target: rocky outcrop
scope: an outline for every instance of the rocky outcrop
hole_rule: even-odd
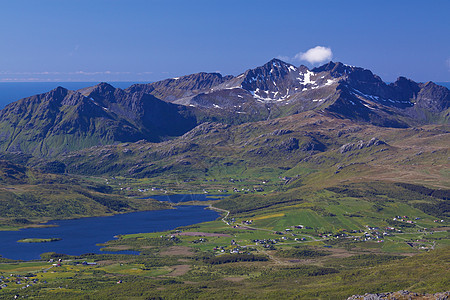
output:
[[[299,140],[296,138],[291,137],[282,141],[278,146],[278,149],[283,151],[287,151],[289,152],[294,150],[299,149]]]
[[[270,134],[274,136],[279,136],[292,133],[293,132],[292,130],[278,129],[274,131]]]
[[[366,148],[373,147],[371,146],[387,145],[385,142],[380,140],[376,138],[372,138],[372,139],[366,142],[362,140],[356,143],[349,143],[342,146],[340,148],[339,152],[342,154],[351,151],[359,149],[360,150]]]

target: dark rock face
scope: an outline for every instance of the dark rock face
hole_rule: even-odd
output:
[[[365,105],[355,110],[356,119],[360,118],[375,124],[383,126],[403,127],[407,126],[404,122],[399,120],[398,116],[401,115],[415,119],[420,119],[425,122],[430,122],[425,116],[415,113],[417,109],[428,111],[429,113],[439,115],[449,107],[449,91],[446,87],[439,86],[433,83],[419,84],[404,77],[399,77],[396,82],[388,85],[383,82],[380,78],[368,70],[356,67],[346,66],[340,63],[335,63],[331,62],[323,66],[312,70],[313,72],[322,73],[329,73],[331,76],[341,78],[341,84],[337,89],[345,91],[345,98],[350,98],[349,95],[355,96],[350,100],[357,105],[362,101]],[[347,109],[341,106],[337,109],[330,109],[335,112],[344,111]],[[351,114],[345,111],[344,116],[352,118]],[[348,108],[352,106],[344,105]],[[373,103],[377,105],[370,105]]]
[[[139,128],[143,134],[141,138],[147,139],[153,141],[158,141],[160,136],[178,136],[195,127],[196,123],[195,117],[190,113],[189,108],[165,102],[149,94],[142,92],[137,92],[131,93],[118,89],[111,90],[109,89],[105,90],[101,89],[95,89],[86,96],[104,105],[108,110]]]
[[[280,150],[287,151],[289,152],[294,150],[299,149],[299,140],[296,138],[291,137],[283,141],[278,147]]]
[[[415,99],[417,107],[424,109],[430,110],[431,112],[438,113],[443,111],[449,109],[450,105],[450,91],[446,88],[442,86],[437,85],[432,82],[428,82],[428,83],[420,85],[421,89],[418,92]]]
[[[306,142],[301,145],[300,150],[307,152],[314,151],[319,151],[321,152],[326,150],[326,146],[322,143],[318,141],[314,138],[312,138],[312,139]]]
[[[395,90],[397,95],[394,97],[397,99],[408,99],[415,98],[419,92],[420,90],[419,84],[415,82],[404,77],[399,77],[394,83],[389,85]]]
[[[138,92],[148,93],[166,101],[172,102],[178,99],[191,96],[200,92],[211,88],[233,78],[233,76],[223,76],[217,73],[206,73],[203,72],[189,75],[178,78],[174,78],[147,84],[137,84],[130,87],[125,91],[133,93]]]
[[[77,149],[120,142],[134,142],[142,139],[155,142],[159,142],[171,137],[182,135],[203,122],[234,124],[271,119],[309,111],[328,113],[336,117],[379,126],[404,128],[412,125],[449,122],[450,90],[430,82],[421,84],[400,76],[396,82],[388,85],[369,70],[332,62],[311,70],[304,66],[297,67],[275,58],[262,66],[248,70],[238,76],[223,76],[217,73],[199,73],[147,84],[136,84],[125,90],[117,89],[107,83],[103,83],[76,91],[72,91],[59,87],[47,93],[23,99],[9,105],[0,111],[0,151],[19,152],[40,156],[50,156]],[[291,150],[298,149],[305,151],[320,151],[321,145],[312,141],[307,145],[300,141],[286,140],[282,148]],[[286,135],[289,131],[273,131],[272,136]],[[202,129],[196,128],[197,135],[203,130],[213,130],[211,124]]]
[[[266,64],[260,67],[246,71],[243,75],[242,81],[240,85],[241,88],[250,92],[262,99],[282,99],[286,97],[297,88],[301,87],[300,81],[303,76],[302,72],[296,67],[277,59],[273,59]]]
[[[196,119],[187,107],[167,103],[145,93],[130,93],[117,89],[106,83],[102,83],[96,86],[75,92],[59,87],[47,93],[26,98],[7,106],[0,113],[0,148],[4,151],[18,151],[39,156],[44,155],[55,155],[59,153],[96,145],[140,140],[159,141],[166,136],[179,136],[196,126]]]
[[[241,122],[277,117],[310,110],[326,110],[350,119],[390,127],[406,127],[411,124],[443,121],[446,117],[442,110],[448,109],[448,89],[430,83],[421,85],[401,76],[395,82],[388,85],[369,70],[358,67],[345,65],[339,62],[330,62],[320,67],[310,70],[304,66],[297,67],[277,59],[273,59],[262,66],[250,69],[238,76],[222,76],[216,73],[199,73],[149,84],[131,86],[128,91],[149,93],[160,99],[170,102],[190,106],[194,106],[207,111],[207,115],[221,117],[225,114],[236,114]],[[228,120],[233,118],[229,115]]]

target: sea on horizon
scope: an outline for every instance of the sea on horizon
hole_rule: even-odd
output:
[[[83,88],[92,86],[97,84],[101,82],[0,82],[0,109],[2,109],[8,104],[24,98],[39,94],[48,92],[54,89],[59,86],[63,87],[70,90],[77,90]],[[107,82],[117,88],[125,89],[134,84],[139,83],[145,83],[143,82]]]

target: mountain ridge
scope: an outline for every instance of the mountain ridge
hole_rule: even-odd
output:
[[[277,59],[273,59],[262,66],[250,69],[235,77],[221,77],[223,82],[215,82],[208,81],[202,72],[197,80],[203,81],[204,89],[177,98],[169,87],[163,92],[170,96],[165,99],[174,103],[197,107],[221,109],[243,114],[273,109],[283,111],[278,114],[268,113],[275,117],[289,114],[292,107],[296,107],[296,112],[314,109],[323,109],[329,106],[325,98],[330,98],[344,88],[348,86],[345,105],[360,102],[359,111],[366,111],[359,115],[374,115],[374,107],[366,102],[375,102],[385,112],[374,119],[381,119],[385,118],[392,119],[389,115],[397,115],[406,120],[389,121],[385,124],[378,122],[380,126],[397,126],[404,127],[410,124],[433,122],[437,120],[447,121],[450,100],[448,89],[431,83],[418,83],[400,76],[395,83],[387,84],[369,70],[340,63],[331,62],[311,70],[304,66],[297,67]],[[133,91],[140,88],[147,91],[158,82],[145,85],[133,86]],[[366,117],[358,121],[372,122],[373,118]],[[197,74],[190,74],[188,78],[193,79]],[[179,79],[172,79],[172,83],[176,84]],[[347,113],[345,117],[352,118],[352,115]],[[431,99],[426,97],[432,93]],[[428,113],[420,113],[424,109]],[[339,111],[331,108],[333,112]]]
[[[0,152],[21,152],[38,156],[54,156],[61,153],[93,146],[127,142],[135,142],[142,139],[155,142],[182,135],[201,123],[210,121],[234,124],[277,118],[308,111],[328,112],[340,118],[345,118],[357,122],[381,126],[405,128],[416,125],[446,123],[450,117],[450,90],[431,82],[418,83],[401,76],[395,82],[387,84],[369,70],[363,68],[345,65],[339,62],[331,62],[310,70],[302,65],[298,67],[277,59],[273,59],[262,66],[247,70],[238,76],[223,76],[218,73],[197,73],[147,84],[136,84],[122,90],[105,83],[73,91],[59,87],[49,92],[25,98],[10,104],[0,111]]]

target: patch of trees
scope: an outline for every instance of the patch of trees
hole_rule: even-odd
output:
[[[424,196],[415,192],[406,190],[393,184],[381,183],[375,182],[370,183],[358,184],[353,184],[331,187],[326,189],[333,192],[343,196],[357,198],[364,198],[364,200],[377,203],[392,202],[392,200],[396,200],[407,201],[411,199],[423,199]]]
[[[170,257],[151,257],[153,258],[146,259],[143,263],[143,270],[150,270],[153,268],[158,267],[171,266],[179,264],[178,258]]]
[[[251,254],[227,254],[223,255],[204,258],[204,262],[210,264],[222,264],[236,262],[266,261],[269,260],[267,256]]]
[[[98,203],[112,210],[117,211],[121,211],[125,210],[130,207],[129,206],[125,201],[122,201],[114,198],[110,196],[107,196],[92,194],[86,191],[80,189],[77,192],[88,198],[89,198]]]
[[[72,256],[64,254],[53,252],[45,252],[47,253],[43,253],[40,255],[41,259],[45,260],[54,259],[61,259],[65,260],[66,259],[70,259]]]
[[[232,195],[232,196],[225,198],[215,205],[217,207],[228,210],[232,213],[240,213],[249,212],[261,209],[272,207],[278,205],[285,205],[289,203],[298,203],[304,201],[303,199],[293,197],[284,195],[274,195],[269,197],[261,195],[252,195],[251,197],[240,195]]]
[[[450,190],[432,189],[419,185],[404,183],[397,183],[393,184],[380,182],[369,182],[371,183],[345,185],[326,188],[328,190],[343,196],[347,197],[362,198],[367,201],[373,202],[376,204],[372,207],[378,211],[383,209],[383,203],[395,201],[400,201],[411,205],[427,214],[438,217],[450,217],[450,203],[444,200],[450,199]]]
[[[418,185],[406,183],[396,183],[395,185],[414,192],[424,195],[430,196],[441,199],[446,200],[450,200],[450,190],[440,189],[433,189]]]
[[[15,218],[11,220],[12,223],[24,225],[32,224],[33,223],[29,220],[25,218]]]
[[[307,207],[315,212],[324,217],[332,217],[336,216],[336,215],[332,213],[325,210],[324,208],[316,206]]]
[[[262,278],[269,279],[276,281],[287,279],[295,277],[304,277],[321,276],[340,272],[337,269],[329,267],[322,267],[311,265],[302,265],[298,266],[280,269],[279,270],[273,269],[264,270],[261,275]]]
[[[160,246],[169,247],[181,242],[181,241],[177,236],[169,238],[167,237],[158,237],[152,238],[154,237],[141,238],[135,237],[137,238],[130,238],[115,240],[108,241],[108,242],[102,245],[112,247],[116,246],[125,245],[133,247],[138,249],[143,246]]]
[[[44,173],[49,173],[60,174],[64,173],[66,169],[66,165],[63,163],[59,161],[52,161],[48,162],[45,162],[36,168],[40,169],[38,170]]]
[[[11,260],[13,259],[3,258],[0,254],[0,263],[5,263],[16,262],[16,260]],[[17,261],[21,261],[19,260],[17,260]]]
[[[363,217],[363,215],[356,213],[344,213],[343,216],[348,217]]]
[[[281,250],[277,251],[277,255],[281,257],[292,258],[313,258],[325,256],[330,255],[331,253],[323,251],[307,249],[299,249],[294,247],[293,249]]]
[[[361,254],[359,255],[354,255],[350,257],[343,258],[335,262],[336,264],[343,265],[347,265],[353,267],[363,267],[376,266],[380,264],[390,262],[395,260],[404,259],[406,256],[392,255],[388,255],[366,254]]]
[[[449,218],[450,216],[450,203],[447,201],[436,201],[433,203],[428,203],[424,202],[414,203],[413,204],[414,207],[421,210],[425,213],[433,216],[445,218]]]
[[[89,185],[85,187],[89,189],[101,193],[109,194],[113,192],[113,188],[111,186],[100,184],[96,184],[98,185]]]

